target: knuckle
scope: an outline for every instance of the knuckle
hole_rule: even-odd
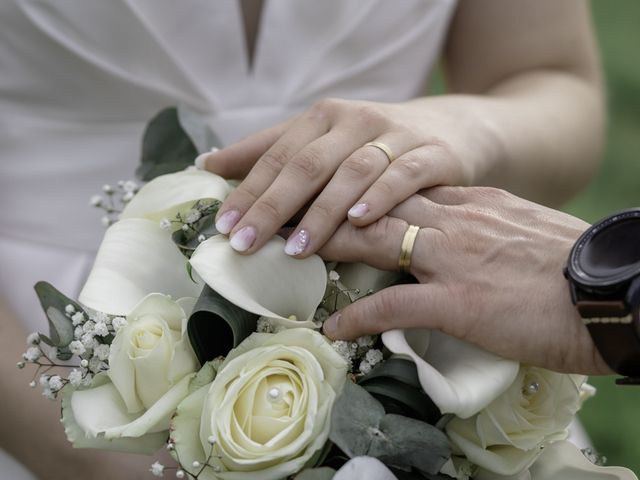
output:
[[[270,196],[265,196],[256,202],[252,208],[255,212],[257,217],[264,223],[264,221],[277,223],[279,225],[283,223],[281,209],[276,199]]]
[[[406,156],[398,159],[395,163],[394,168],[404,177],[413,180],[419,178],[423,176],[426,169],[424,163],[421,159],[416,156]]]
[[[304,179],[307,180],[313,180],[321,176],[325,169],[320,153],[311,148],[307,148],[293,159],[287,166]]]
[[[262,156],[259,161],[262,166],[267,168],[270,171],[276,173],[282,170],[282,169],[287,163],[289,158],[289,154],[288,150],[284,147],[280,146],[274,146],[266,152]]]
[[[369,129],[380,130],[389,124],[386,117],[379,107],[369,104],[364,104],[356,107],[355,119],[360,128]]]
[[[339,211],[339,207],[331,203],[327,203],[322,201],[317,201],[312,205],[307,214],[310,217],[320,218],[321,221],[326,221],[333,218],[337,216],[337,212]]]
[[[341,169],[351,178],[359,178],[370,175],[374,170],[374,163],[371,158],[371,157],[360,154],[355,154],[350,157],[342,164]]]
[[[396,188],[388,182],[390,181],[384,178],[386,177],[381,177],[372,185],[371,189],[373,194],[372,197],[377,197],[385,200],[394,199],[396,198]]]
[[[340,107],[343,101],[339,99],[333,98],[324,98],[315,102],[311,107],[310,111],[314,116],[316,115],[323,116],[335,110]]]

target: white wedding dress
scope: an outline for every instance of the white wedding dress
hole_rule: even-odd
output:
[[[422,94],[433,65],[437,61],[456,0],[265,0],[253,62],[249,67],[241,10],[237,0],[114,0],[89,2],[85,0],[3,0],[0,4],[0,228],[0,300],[6,303],[28,330],[45,330],[46,322],[31,286],[38,280],[47,280],[69,296],[77,296],[103,234],[98,212],[90,208],[87,200],[106,183],[133,178],[140,154],[141,135],[147,121],[163,107],[179,105],[204,114],[224,145],[297,114],[319,98],[332,97],[391,102],[403,101]],[[32,478],[5,456],[0,461],[0,479]]]

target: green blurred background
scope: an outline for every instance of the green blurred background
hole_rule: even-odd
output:
[[[608,86],[609,124],[606,152],[600,172],[588,188],[564,209],[570,213],[592,222],[616,210],[640,205],[640,0],[591,0],[592,12]],[[590,382],[598,388],[598,394],[586,403],[580,416],[598,451],[607,457],[609,465],[621,465],[630,468],[640,477],[640,387],[627,387],[615,386],[612,378],[591,378]]]

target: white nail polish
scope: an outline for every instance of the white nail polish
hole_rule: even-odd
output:
[[[348,211],[348,216],[355,218],[359,218],[365,215],[369,211],[369,207],[367,203],[359,203],[355,205]]]
[[[305,250],[308,245],[309,241],[309,235],[306,230],[302,229],[297,234],[290,237],[287,241],[285,247],[285,253],[289,255],[299,255]]]
[[[209,152],[201,153],[203,154],[198,155],[194,161],[194,165],[197,169],[201,170],[205,170],[206,168],[206,161],[209,155],[213,153],[217,152],[221,149],[218,149],[220,148],[213,146]]]
[[[215,226],[217,231],[223,234],[228,234],[238,222],[241,216],[238,210],[233,209],[223,213],[216,221]]]
[[[194,165],[197,169],[201,170],[205,170],[206,166],[206,160],[210,153],[209,152],[205,152],[205,153],[198,155],[194,161]]]
[[[256,232],[254,227],[249,226],[245,226],[236,232],[231,238],[230,242],[230,246],[236,251],[243,252],[247,250],[251,247],[254,242],[256,238]]]

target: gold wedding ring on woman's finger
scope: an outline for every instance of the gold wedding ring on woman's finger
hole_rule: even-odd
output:
[[[400,270],[404,273],[409,273],[412,254],[415,243],[420,227],[413,225],[409,225],[403,236],[398,264]]]
[[[381,142],[373,141],[374,142],[369,142],[364,145],[365,146],[369,146],[374,147],[382,151],[386,156],[390,164],[391,163],[396,159],[396,158],[391,149],[385,144]]]

